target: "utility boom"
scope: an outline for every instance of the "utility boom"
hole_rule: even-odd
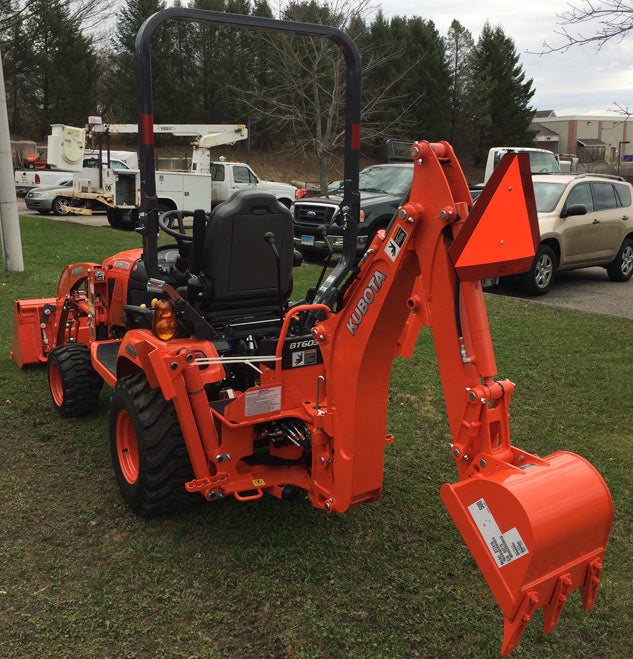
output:
[[[225,124],[153,124],[153,134],[167,134],[180,137],[194,137],[191,171],[201,173],[209,174],[211,159],[209,149],[216,147],[248,139],[248,129],[242,124],[229,125]],[[88,126],[88,136],[93,135],[98,138],[116,134],[138,134],[138,124],[103,124],[100,117],[89,117]]]
[[[421,328],[429,327],[433,336],[452,440],[450,454],[457,467],[458,482],[441,486],[441,496],[504,613],[503,654],[511,653],[535,610],[544,608],[545,632],[553,631],[571,591],[579,588],[585,609],[594,604],[613,515],[611,495],[599,473],[585,459],[566,451],[540,457],[511,444],[508,407],[515,387],[510,380],[498,379],[480,279],[522,272],[532,261],[538,241],[538,227],[528,158],[524,153],[505,156],[474,208],[466,181],[450,144],[419,141],[411,146],[413,181],[410,193],[386,230],[378,233],[360,262],[355,261],[357,224],[359,219],[358,166],[360,143],[360,57],[350,37],[334,28],[174,7],[145,21],[138,35],[140,148],[143,189],[143,249],[129,250],[97,263],[69,264],[61,274],[55,297],[17,301],[13,356],[18,366],[47,362],[52,402],[62,416],[82,416],[97,408],[102,382],[114,387],[110,408],[110,442],[114,470],[123,499],[140,516],[164,513],[186,503],[194,494],[215,502],[229,496],[251,502],[267,494],[284,500],[303,492],[313,506],[333,514],[381,498],[385,448],[395,438],[386,431],[389,378],[394,357],[411,357]],[[241,191],[213,209],[158,214],[155,186],[149,48],[152,31],[170,17],[330,38],[337,44],[347,63],[345,187],[341,213],[345,220],[344,251],[337,265],[303,300],[291,302],[293,255],[292,215],[272,195],[256,190]],[[158,227],[177,242],[157,247]],[[192,215],[192,233],[186,233],[182,215]]]

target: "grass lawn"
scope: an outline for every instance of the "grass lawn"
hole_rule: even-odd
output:
[[[109,391],[105,387],[97,417],[64,421],[52,411],[44,368],[18,370],[8,357],[12,338],[12,300],[51,296],[63,265],[84,260],[98,261],[118,250],[140,244],[136,235],[32,217],[22,219],[25,273],[0,273],[0,657],[274,658],[291,657],[496,657],[501,642],[502,615],[438,496],[439,485],[457,478],[448,450],[449,436],[433,348],[428,331],[421,334],[413,359],[394,362],[389,405],[389,428],[397,442],[387,447],[383,499],[334,517],[312,509],[306,501],[283,502],[267,498],[246,504],[231,500],[196,506],[180,515],[147,521],[134,516],[121,502],[110,464],[107,429]],[[633,657],[633,528],[632,501],[633,404],[626,374],[633,363],[633,321],[561,310],[519,300],[488,296],[487,301],[500,375],[518,383],[512,406],[513,444],[542,456],[561,448],[582,454],[602,472],[615,499],[616,515],[596,606],[585,615],[574,592],[555,631],[547,637],[542,632],[542,612],[536,613],[514,654],[518,657]],[[315,280],[318,268],[304,265],[295,279],[300,290]]]

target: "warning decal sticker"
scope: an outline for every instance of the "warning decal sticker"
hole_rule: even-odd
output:
[[[468,509],[473,519],[496,562],[498,567],[503,567],[529,553],[516,527],[502,533],[483,497],[470,505]]]
[[[393,263],[394,263],[407,237],[407,232],[401,227],[398,228],[394,235],[390,238],[385,247],[385,253]]]
[[[292,352],[292,368],[313,365],[318,363],[318,355],[316,349],[307,350],[297,351]]]

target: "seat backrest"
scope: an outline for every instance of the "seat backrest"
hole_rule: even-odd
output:
[[[236,308],[246,305],[262,306],[279,304],[279,290],[286,299],[291,293],[293,260],[294,254],[292,217],[289,210],[278,202],[272,194],[253,189],[236,192],[225,202],[217,206],[211,214],[205,233],[201,269],[207,286],[206,297],[206,308]],[[269,232],[273,232],[280,259],[280,282],[278,278],[278,264],[273,249],[264,236]]]

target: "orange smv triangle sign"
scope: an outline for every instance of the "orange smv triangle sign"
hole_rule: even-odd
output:
[[[500,162],[456,237],[448,252],[461,281],[468,281],[517,274],[529,270],[539,243],[538,221],[528,153],[505,154]]]

